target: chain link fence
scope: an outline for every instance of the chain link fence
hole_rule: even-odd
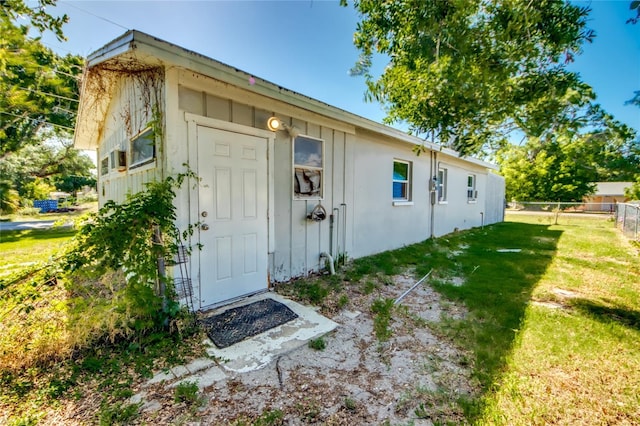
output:
[[[570,202],[523,202],[515,201],[508,203],[506,213],[518,214],[519,213],[546,216],[556,224],[558,224],[558,218],[565,218],[573,216],[578,217],[597,217],[606,218],[614,222],[616,227],[621,230],[626,237],[633,240],[640,241],[640,202],[626,203],[592,203]]]
[[[640,241],[639,227],[640,217],[640,204],[621,204],[616,204],[615,221],[616,226],[620,229],[627,238],[632,239],[636,241]]]
[[[616,208],[616,203],[597,203],[575,202],[526,202],[514,201],[507,204],[508,212],[533,212],[554,214],[557,213],[581,213],[588,214],[609,215],[614,216]]]

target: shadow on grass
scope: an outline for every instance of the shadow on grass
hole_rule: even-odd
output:
[[[49,240],[59,238],[66,238],[74,236],[77,232],[77,230],[71,227],[56,227],[49,229],[14,230],[6,231],[2,231],[2,235],[0,239],[0,242],[5,243],[15,242],[28,239],[33,240]]]
[[[579,311],[605,323],[614,322],[633,329],[640,330],[640,311],[635,310],[631,310],[625,307],[615,306],[611,306],[604,303],[586,299],[571,299],[571,306]]]
[[[470,313],[461,320],[445,319],[438,327],[443,334],[471,353],[474,360],[474,376],[479,382],[482,395],[475,400],[463,402],[468,421],[474,423],[482,413],[484,397],[499,380],[513,347],[534,288],[547,269],[556,254],[557,242],[563,232],[550,229],[550,225],[504,222],[481,230],[477,229],[457,235],[442,237],[449,250],[449,263],[438,261],[437,274],[441,279],[433,285],[441,294],[452,300],[462,302]],[[449,284],[451,275],[465,278],[465,284],[460,286]]]

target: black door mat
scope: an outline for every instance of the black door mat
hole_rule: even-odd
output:
[[[268,298],[246,305],[229,309],[219,314],[206,318],[201,321],[209,337],[218,348],[225,348],[243,340],[283,324],[298,317],[292,310],[283,304],[272,299]]]

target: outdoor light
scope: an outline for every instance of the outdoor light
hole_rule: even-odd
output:
[[[284,130],[288,132],[290,136],[294,138],[298,136],[300,132],[297,128],[288,125],[278,118],[272,115],[267,121],[267,126],[269,130],[275,132],[275,131]]]
[[[286,128],[282,122],[276,117],[270,117],[267,122],[267,125],[270,131],[277,131]]]

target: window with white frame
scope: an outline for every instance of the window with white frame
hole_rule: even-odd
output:
[[[152,129],[147,129],[131,139],[130,151],[131,155],[130,164],[130,168],[134,168],[152,162],[155,158],[156,154],[156,150],[154,133]]]
[[[472,174],[470,174],[467,178],[467,199],[469,202],[476,201],[477,194],[476,187],[476,176]]]
[[[438,202],[443,203],[447,201],[447,169],[442,167],[438,167],[437,184],[437,188]]]
[[[323,175],[324,141],[306,136],[297,136],[294,140],[293,147],[294,169],[294,198],[299,199],[322,198],[323,194]]]
[[[398,160],[394,160],[393,164],[392,189],[392,196],[394,201],[411,201],[411,163],[406,161]]]

